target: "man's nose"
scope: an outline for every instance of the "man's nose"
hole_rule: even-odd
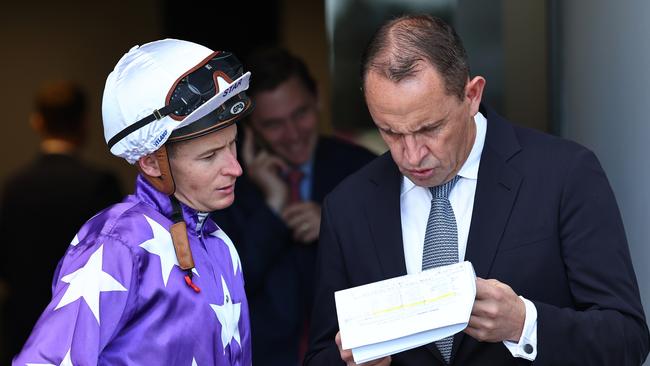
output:
[[[403,135],[404,155],[408,164],[414,167],[418,166],[422,160],[425,154],[425,150],[424,145],[420,144],[416,136],[411,134]]]
[[[238,160],[237,159],[236,153],[230,152],[228,152],[227,157],[226,156],[227,161],[223,171],[224,175],[228,175],[232,176],[237,177],[241,176],[243,172],[240,164]]]
[[[284,122],[285,126],[284,131],[284,137],[288,140],[294,140],[299,139],[300,133],[299,135],[298,129],[295,122],[289,119]]]

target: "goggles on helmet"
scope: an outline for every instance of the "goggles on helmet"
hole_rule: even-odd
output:
[[[243,80],[247,84],[250,73],[243,74],[243,67],[235,55],[229,52],[216,51],[199,64],[178,78],[171,88],[167,96],[166,105],[124,129],[111,138],[108,142],[109,149],[126,136],[152,122],[168,116],[177,121],[181,122],[199,107],[219,94],[225,100],[213,111],[202,117],[175,130],[168,140],[178,141],[195,137],[229,124],[235,118],[243,117],[242,112],[251,110],[252,102],[243,91],[234,93]],[[220,90],[218,78],[225,80],[229,85],[228,89]]]
[[[167,97],[167,105],[172,107],[172,111],[170,115],[173,119],[181,121],[188,115],[201,105],[216,95],[219,91],[219,86],[217,77],[221,77],[229,83],[231,83],[243,75],[243,67],[236,57],[231,52],[216,52],[208,58],[206,62],[200,64],[183,75],[177,80]]]

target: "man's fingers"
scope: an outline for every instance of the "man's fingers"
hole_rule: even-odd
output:
[[[300,202],[294,203],[288,206],[283,212],[283,216],[287,218],[297,215],[302,213],[308,209],[312,206],[312,202],[310,201],[302,201],[304,202]]]
[[[293,236],[296,241],[305,243],[310,242],[317,239],[319,233],[320,223],[319,219],[310,213],[306,213],[305,215],[297,216],[292,217],[291,220],[285,222],[289,228],[293,231]]]
[[[480,317],[472,315],[468,324],[464,331],[468,335],[477,340],[484,342],[494,342],[501,341],[501,339],[495,338],[499,335],[496,333],[498,330],[498,323],[495,319],[487,318]]]
[[[283,210],[282,215],[283,220],[286,222],[295,221],[293,220],[302,221],[312,219],[320,222],[320,205],[310,201],[301,202],[292,204],[288,206]]]
[[[476,282],[476,299],[498,299],[503,295],[504,291],[509,291],[510,287],[504,284],[497,280],[493,279],[488,279],[488,280],[477,277]]]
[[[480,341],[496,342],[506,340],[519,340],[525,319],[525,305],[511,287],[506,284],[494,279],[488,280],[477,278],[476,283],[476,298],[472,310],[469,324],[466,330],[467,334]]]
[[[353,360],[352,354],[351,350],[343,350],[342,348],[341,341],[340,332],[337,332],[335,339],[335,342],[339,350],[340,356],[343,361],[347,363],[346,364]]]
[[[320,227],[321,214],[319,205],[310,201],[292,204],[286,207],[282,213],[282,218],[285,223],[293,232],[293,237],[295,241],[305,243],[310,243],[317,239],[319,235]]]
[[[337,332],[335,339],[335,342],[339,350],[341,358],[346,364],[348,366],[356,366],[358,365],[354,362],[353,357],[351,350],[343,350],[341,344],[340,332]],[[391,355],[377,360],[370,361],[359,365],[358,366],[389,366],[392,361]]]
[[[390,356],[388,356],[383,359],[382,360],[378,366],[388,366],[390,365],[392,361],[392,357]]]
[[[364,363],[358,365],[360,366],[389,366],[392,360],[390,356],[375,360]],[[357,365],[353,363],[352,365]]]
[[[309,219],[315,215],[307,209],[303,209],[301,210],[293,211],[286,214],[283,212],[282,216],[287,225],[293,228],[296,228],[303,223],[310,221]]]
[[[265,151],[261,151],[256,158],[256,159],[261,161],[263,165],[274,170],[274,171],[278,173],[287,171],[289,169],[288,165],[285,161],[280,158]]]
[[[319,235],[319,226],[315,225],[305,225],[294,232],[294,241],[300,242],[304,244],[308,244],[318,239]]]
[[[487,280],[480,278],[477,277],[476,282],[476,299],[482,299],[488,297],[490,286],[487,281]]]
[[[488,318],[496,318],[499,314],[499,303],[493,299],[479,299],[475,300],[472,310],[471,314],[476,316]]]
[[[479,341],[483,341],[483,337],[479,334],[479,329],[477,328],[472,327],[468,325],[464,330],[464,334],[465,333],[471,337]]]

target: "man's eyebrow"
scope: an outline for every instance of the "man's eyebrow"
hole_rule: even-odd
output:
[[[200,153],[199,156],[207,154],[213,152],[215,152],[224,148],[237,141],[237,134],[236,132],[233,138],[218,146],[216,146],[210,147]]]
[[[445,116],[433,122],[428,122],[421,126],[417,129],[413,131],[408,131],[407,134],[411,134],[421,132],[428,129],[434,128],[440,125],[446,121],[448,116]],[[383,126],[377,125],[377,127],[381,130],[389,133],[400,134],[404,134],[404,132],[401,132],[395,131],[391,128],[387,126]]]
[[[421,126],[416,130],[411,132],[412,133],[416,133],[425,130],[437,127],[444,123],[448,120],[451,113],[452,112],[448,110],[443,116],[436,120],[431,122],[428,122]]]
[[[416,130],[412,131],[412,133],[415,133],[423,131],[429,129],[434,128],[438,126],[443,123],[446,119],[446,117],[444,117],[440,119],[432,122],[429,122],[421,126]]]

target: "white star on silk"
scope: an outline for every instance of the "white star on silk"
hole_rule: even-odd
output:
[[[239,327],[238,323],[239,323],[241,308],[241,303],[234,304],[223,276],[221,277],[224,296],[224,305],[218,305],[210,304],[216,315],[221,325],[221,335],[222,345],[225,353],[226,346],[230,343],[233,338],[241,346]]]
[[[114,291],[128,291],[115,278],[102,270],[103,246],[102,244],[90,257],[85,265],[81,268],[61,278],[61,282],[70,283],[63,296],[55,308],[55,310],[67,305],[83,297],[99,324],[100,323],[99,312],[99,298],[101,292]]]
[[[220,229],[210,234],[219,238],[228,246],[228,248],[230,253],[231,259],[233,266],[233,274],[237,274],[237,267],[241,268],[240,258],[233,242],[224,231]]]
[[[71,246],[75,246],[78,245],[79,241],[78,235],[75,235],[75,236],[70,244]]]
[[[140,246],[150,253],[159,256],[161,264],[161,273],[164,284],[166,286],[174,265],[178,266],[180,267],[176,255],[171,235],[163,226],[145,215],[143,215],[151,227],[154,237],[140,244]],[[198,275],[197,269],[191,269],[194,274]]]
[[[193,358],[191,366],[198,366],[198,364],[196,362],[195,358]]]
[[[71,349],[70,351],[69,349],[64,358],[58,366],[69,366],[74,366],[71,360],[71,355],[70,357]],[[26,366],[57,366],[57,365],[52,364],[34,363],[27,363]]]

